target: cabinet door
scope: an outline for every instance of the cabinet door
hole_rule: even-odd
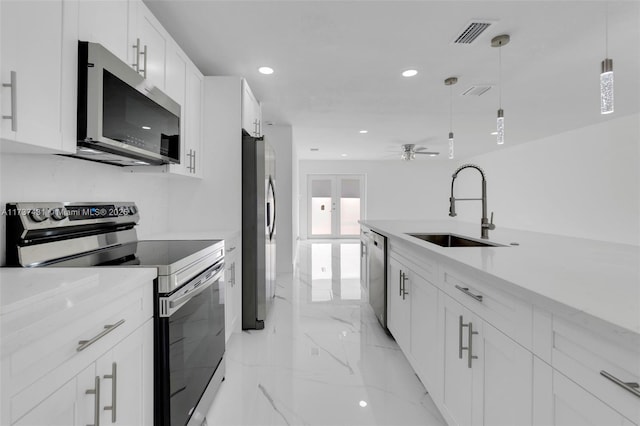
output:
[[[410,345],[411,325],[411,304],[411,282],[406,275],[408,268],[390,256],[389,263],[387,285],[387,326],[398,344],[405,354],[405,356],[411,357]]]
[[[87,391],[95,390],[95,364],[92,364],[75,377],[63,385],[36,406],[20,419],[12,424],[18,426],[33,426],[37,425],[58,426],[83,426],[94,423],[96,410],[96,397],[95,393],[88,394]]]
[[[202,144],[202,122],[203,98],[202,94],[203,90],[203,77],[194,65],[187,68],[186,81],[186,105],[185,112],[186,116],[185,123],[185,130],[187,154],[190,154],[187,163],[189,173],[197,178],[202,176],[203,153]]]
[[[49,1],[0,1],[2,62],[1,69],[1,79],[3,84],[10,84],[12,72],[15,73],[15,88],[2,87],[2,115],[12,115],[14,120],[2,119],[2,138],[60,151],[62,147],[61,118],[61,82],[62,78],[63,4],[62,0]]]
[[[139,66],[140,71],[151,84],[163,90],[165,89],[165,69],[167,45],[169,37],[165,30],[146,6],[139,0],[134,0],[133,5],[130,9],[135,16],[130,18],[135,22],[135,26],[132,32],[133,36],[130,40],[132,46],[136,44],[138,39],[140,39]],[[134,62],[136,61],[134,52]],[[146,48],[146,56],[144,53]]]
[[[633,423],[573,382],[557,371],[553,371],[553,408],[552,417],[554,426],[629,426],[633,425]]]
[[[79,1],[79,40],[99,43],[123,61],[128,63],[130,49],[128,37],[128,15],[129,11],[128,0],[96,0],[92,1]]]
[[[180,51],[176,49],[171,49],[167,52],[166,73],[166,94],[168,95],[181,106],[180,128],[181,130],[180,164],[171,164],[169,167],[170,172],[176,174],[188,174],[189,157],[187,157],[188,150],[186,147],[186,139],[188,136],[185,127],[187,113],[185,108],[186,92],[187,70],[187,61],[186,57],[182,55]]]
[[[259,117],[258,119],[259,105],[246,80],[243,80],[242,89],[242,128],[246,130],[251,136],[259,136]]]
[[[472,323],[474,328],[478,323],[468,310],[447,295],[442,294],[441,321],[443,325],[444,341],[444,379],[442,397],[443,415],[449,425],[472,425],[473,410],[474,368],[469,368],[468,361],[469,331],[468,323]],[[472,335],[472,342],[477,343],[479,339]],[[476,346],[472,348],[474,354],[480,349]]]
[[[97,361],[97,370],[101,380],[101,424],[130,425],[151,425],[153,421],[153,320],[148,320],[145,324],[119,343],[109,352]]]
[[[438,328],[438,289],[413,271],[410,276],[411,286],[411,310],[411,352],[418,375],[429,392],[434,393],[438,391],[436,384],[441,366],[439,365],[440,353],[442,346],[438,340],[439,335]]]
[[[474,360],[473,368],[482,369],[482,385],[474,399],[482,401],[482,421],[473,423],[486,425],[507,426],[517,425],[522,426],[531,425],[533,420],[532,415],[533,355],[517,343],[487,323],[483,323],[482,328],[482,334],[477,336],[479,344],[477,355],[479,360]]]

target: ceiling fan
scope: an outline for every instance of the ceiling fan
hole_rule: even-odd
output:
[[[400,146],[402,151],[401,154],[401,159],[406,161],[415,160],[416,153],[417,154],[432,156],[436,156],[439,155],[439,152],[427,151],[427,148],[422,146],[418,147],[414,144],[404,144]]]

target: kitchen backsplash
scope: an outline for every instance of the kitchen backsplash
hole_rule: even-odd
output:
[[[3,207],[7,202],[18,201],[132,201],[136,202],[140,210],[141,219],[137,228],[139,237],[167,231],[169,220],[169,205],[168,176],[161,173],[131,173],[119,167],[54,155],[28,155],[3,153],[0,157],[0,201]],[[5,242],[5,233],[6,221],[4,215],[0,220],[1,231],[0,244],[0,261],[4,266],[6,253]]]

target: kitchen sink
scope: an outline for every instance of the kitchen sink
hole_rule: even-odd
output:
[[[481,241],[467,238],[452,234],[445,233],[435,234],[411,233],[406,234],[415,238],[444,247],[504,247],[503,245],[485,241]]]

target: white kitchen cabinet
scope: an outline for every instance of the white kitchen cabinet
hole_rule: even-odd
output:
[[[242,85],[242,128],[244,129],[252,136],[258,137],[262,135],[262,115],[260,103],[254,95],[247,81],[243,78]]]
[[[1,424],[40,425],[49,424],[80,425],[95,424],[94,415],[99,414],[101,424],[112,424],[111,411],[104,408],[113,407],[113,396],[116,396],[116,425],[151,425],[153,421],[153,296],[151,281],[105,284],[96,280],[96,274],[87,274],[87,278],[76,282],[68,282],[46,298],[37,299],[29,308],[32,315],[24,315],[24,307],[3,313],[1,318],[3,335],[2,360]],[[99,289],[95,283],[110,287],[111,292]],[[98,393],[86,393],[98,383]],[[114,366],[116,373],[113,380]]]
[[[616,411],[575,383],[553,369],[551,373],[553,379],[551,404],[547,407],[551,414],[550,421],[547,425],[552,426],[633,426],[633,423]],[[542,409],[542,407],[534,407],[537,409]],[[547,367],[551,370],[551,366]]]
[[[533,421],[532,407],[533,377],[533,355],[524,348],[447,295],[443,295],[442,319],[444,323],[444,389],[442,401],[443,413],[450,425],[531,425]]]
[[[170,36],[151,12],[141,0],[130,0],[129,7],[129,18],[130,32],[129,40],[133,54],[132,59],[132,63],[134,67],[148,82],[164,91],[165,87],[165,68],[167,53],[167,48],[171,40]]]
[[[96,376],[100,378],[100,408],[101,424],[130,425],[152,425],[153,419],[153,320],[149,318],[147,322],[96,361]]]
[[[1,67],[2,116],[10,116],[1,120],[2,152],[68,153],[75,152],[75,127],[70,119],[75,117],[76,100],[77,48],[77,26],[72,25],[77,16],[77,4],[60,0],[34,2],[18,1],[0,1],[2,62]]]
[[[234,332],[240,332],[241,320],[242,279],[241,274],[242,267],[241,264],[241,245],[240,236],[239,234],[225,241],[225,272],[224,276],[225,284],[225,337],[227,341]]]
[[[439,293],[438,289],[414,270],[410,270],[408,278],[411,289],[411,305],[410,312],[411,334],[410,341],[412,357],[415,363],[414,367],[423,383],[432,395],[440,393],[441,370],[439,367],[442,347],[439,343],[439,311],[438,307]]]
[[[203,107],[203,76],[195,66],[191,65],[187,67],[186,81],[185,134],[183,148],[186,153],[186,161],[185,165],[187,174],[194,177],[202,177],[203,155],[202,127]]]
[[[78,22],[79,40],[91,42],[100,44],[123,61],[123,62],[130,63],[133,53],[130,45],[128,36],[129,22],[129,0],[94,0],[92,1],[78,1],[79,12]]]
[[[404,353],[411,362],[411,309],[412,283],[407,274],[408,268],[393,257],[389,257],[388,264],[387,293],[387,327]]]

